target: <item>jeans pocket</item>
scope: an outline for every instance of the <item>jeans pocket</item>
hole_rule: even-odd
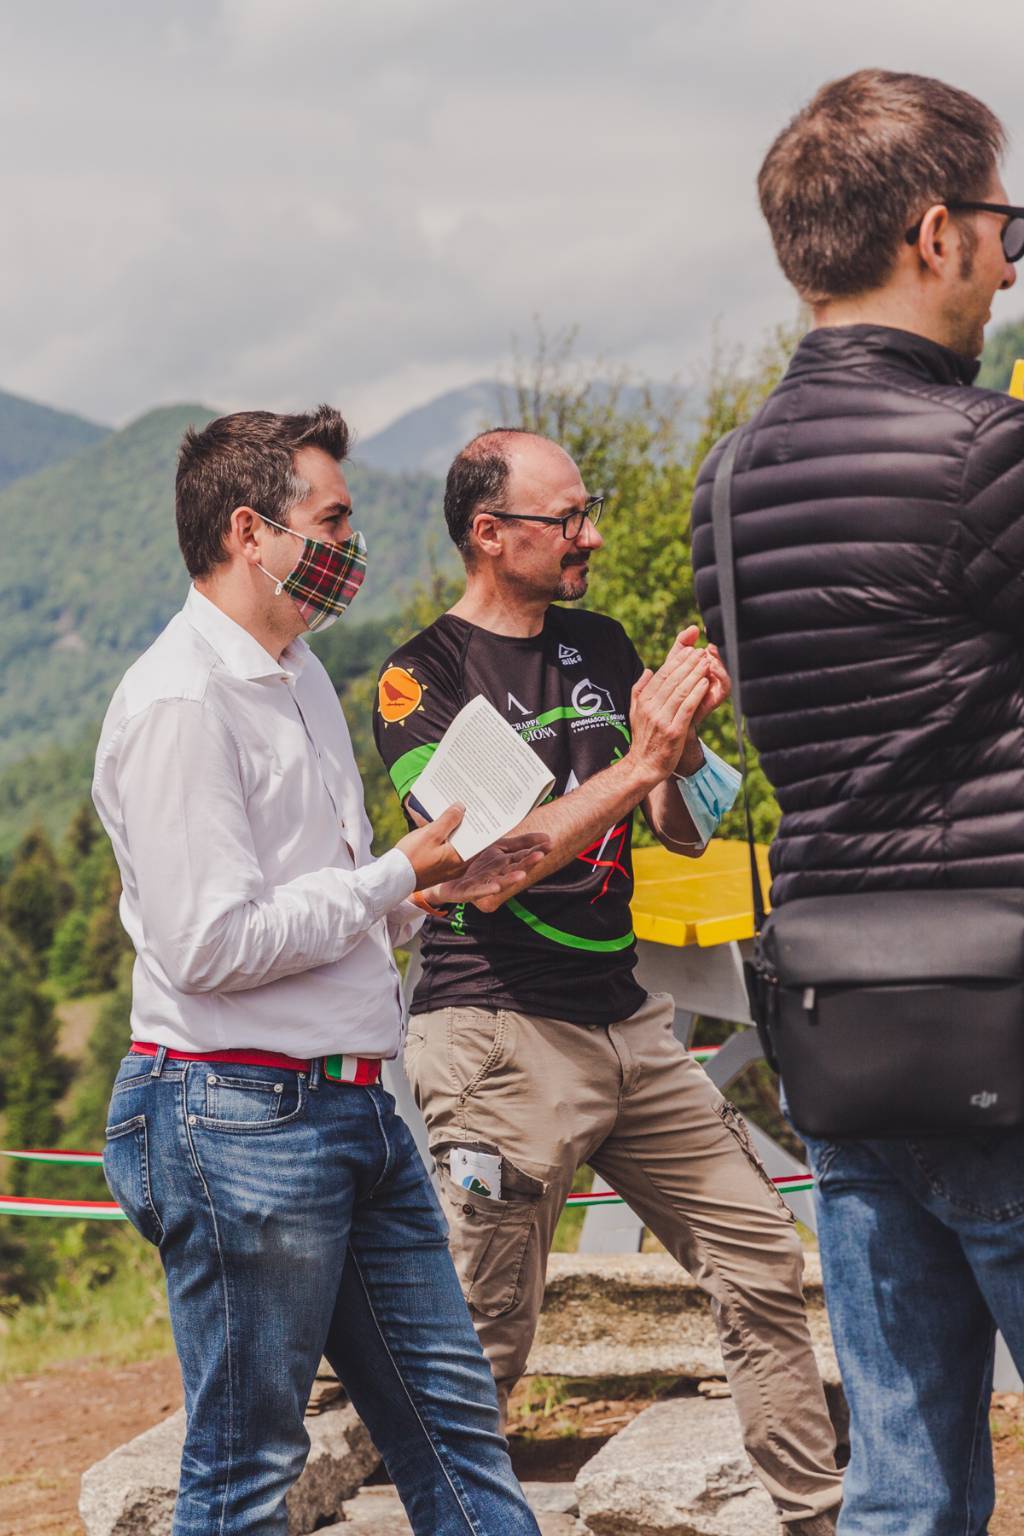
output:
[[[495,1317],[511,1310],[519,1298],[525,1257],[536,1220],[543,1187],[538,1184],[538,1192],[527,1199],[492,1199],[457,1185],[447,1173],[441,1172],[442,1201],[449,1224],[451,1252],[467,1303],[486,1316]]]
[[[109,1189],[131,1222],[144,1238],[157,1246],[164,1238],[164,1229],[153,1201],[150,1182],[146,1115],[140,1114],[130,1119],[107,1127],[103,1159],[104,1172]]]
[[[201,1113],[194,1119],[206,1129],[242,1132],[272,1131],[295,1120],[301,1113],[305,1103],[305,1079],[297,1071],[286,1071],[280,1075],[269,1073],[245,1076],[228,1075],[207,1070],[202,1088]],[[195,1088],[189,1088],[190,1106],[195,1100]]]
[[[966,1137],[907,1140],[906,1148],[932,1193],[959,1214],[993,1224],[1017,1221],[1024,1213],[1024,1133],[1018,1131],[984,1137]]]

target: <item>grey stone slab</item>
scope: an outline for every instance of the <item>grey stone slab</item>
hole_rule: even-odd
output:
[[[411,1536],[411,1529],[395,1489],[389,1485],[363,1488],[354,1499],[344,1505],[345,1522],[322,1532],[319,1536],[342,1536],[342,1532],[357,1536]],[[528,1500],[537,1517],[543,1536],[576,1536],[578,1526],[574,1484],[531,1482],[523,1485]]]
[[[722,1363],[717,1334],[706,1295],[668,1254],[576,1254],[551,1254],[548,1264],[544,1307],[527,1367],[528,1373],[576,1378],[631,1378],[662,1374],[700,1379],[721,1374]],[[806,1253],[804,1290],[811,1339],[823,1380],[838,1383],[839,1375],[826,1314],[818,1254]]]
[[[652,1405],[602,1448],[581,1470],[575,1482],[580,1515],[593,1536],[774,1536],[781,1529],[774,1505],[753,1472],[742,1444],[738,1419],[730,1400],[710,1401],[697,1397],[673,1399]]]
[[[523,1490],[530,1505],[535,1514],[549,1513],[556,1514],[575,1515],[578,1511],[574,1482],[559,1482],[529,1481],[522,1483]]]
[[[82,1477],[79,1509],[87,1536],[169,1536],[185,1431],[185,1415],[183,1409],[88,1468]],[[348,1404],[333,1406],[306,1421],[311,1446],[305,1469],[288,1496],[289,1536],[304,1536],[322,1527],[324,1519],[341,1517],[343,1502],[355,1493],[380,1459],[355,1411]]]

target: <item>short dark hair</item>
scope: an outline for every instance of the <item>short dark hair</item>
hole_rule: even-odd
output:
[[[496,513],[507,511],[510,464],[507,454],[508,438],[539,435],[520,428],[500,427],[483,432],[469,442],[456,456],[447,474],[444,501],[444,513],[450,536],[465,560],[470,557],[470,540],[473,518],[481,511]]]
[[[974,96],[929,77],[867,68],[825,85],[779,134],[766,155],[757,179],[760,201],[783,272],[804,299],[814,302],[866,292],[883,284],[893,268],[906,232],[931,204],[952,200],[977,200],[986,194],[1006,145],[1006,133],[997,117]]]
[[[187,428],[179,452],[176,480],[176,515],[179,546],[191,577],[204,577],[227,558],[224,543],[233,509],[245,505],[286,526],[290,510],[309,493],[309,487],[295,474],[294,455],[301,447],[318,447],[340,462],[348,456],[350,431],[343,417],[329,405],[320,405],[314,412],[282,415],[265,411],[240,412],[215,420],[202,430]]]

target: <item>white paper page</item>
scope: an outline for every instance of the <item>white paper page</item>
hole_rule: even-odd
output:
[[[515,827],[552,788],[555,780],[540,757],[481,694],[475,697],[457,714],[412,790],[412,796],[434,820],[456,801],[466,805],[465,818],[450,840],[461,857],[469,859]]]

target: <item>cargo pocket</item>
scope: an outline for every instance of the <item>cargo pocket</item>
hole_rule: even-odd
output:
[[[525,1258],[545,1188],[543,1183],[504,1161],[502,1171],[504,1199],[496,1200],[457,1185],[441,1165],[441,1194],[450,1229],[450,1248],[467,1304],[487,1317],[497,1317],[511,1310],[519,1300]]]
[[[749,1128],[744,1118],[731,1102],[723,1098],[717,1106],[717,1111],[725,1126],[738,1144],[743,1153],[772,1195],[774,1200],[790,1221],[795,1219],[791,1211],[767,1171],[755,1148]]]

